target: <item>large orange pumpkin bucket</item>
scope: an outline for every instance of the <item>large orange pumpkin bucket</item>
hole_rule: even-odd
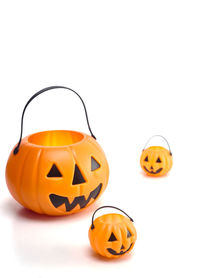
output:
[[[8,160],[6,170],[6,180],[9,191],[16,201],[26,208],[41,214],[56,215],[65,215],[77,212],[88,206],[96,200],[103,192],[107,186],[109,174],[109,167],[104,153],[97,141],[91,130],[85,103],[78,93],[69,88],[61,86],[53,86],[41,90],[32,96],[24,107],[21,120],[21,130],[19,142],[14,148],[11,153]],[[27,107],[32,100],[41,94],[52,89],[66,89],[76,94],[82,102],[84,109],[88,126],[91,136],[81,132],[65,130],[55,130],[36,133],[28,136],[22,139],[24,115]]]

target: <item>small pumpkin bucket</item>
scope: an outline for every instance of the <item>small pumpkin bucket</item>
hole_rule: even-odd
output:
[[[169,144],[165,137],[164,137],[160,135],[154,135],[148,140],[143,149],[140,159],[140,163],[141,167],[148,176],[156,177],[165,175],[166,174],[171,170],[173,162],[171,149]],[[146,149],[147,144],[155,137],[160,137],[165,140],[168,146],[168,150],[165,148],[161,146],[151,146],[147,148]]]
[[[66,215],[77,212],[88,206],[96,200],[103,192],[107,186],[109,175],[109,167],[104,153],[97,141],[91,130],[85,104],[79,94],[70,88],[61,86],[53,86],[41,90],[32,96],[26,104],[23,111],[21,121],[21,130],[19,142],[14,148],[9,156],[6,168],[6,180],[9,191],[16,201],[26,208],[31,210],[40,214],[55,215]],[[43,93],[55,89],[66,89],[76,94],[82,102],[84,109],[88,126],[91,136],[81,132],[65,130],[54,130],[41,132],[30,135],[22,139],[24,115],[27,107],[32,100]]]
[[[133,248],[135,244],[137,237],[137,233],[134,225],[133,224],[133,219],[127,214],[122,210],[116,207],[112,206],[102,206],[97,209],[93,214],[92,219],[92,223],[89,229],[89,233],[88,234],[91,246],[96,253],[107,258],[119,258],[130,252]],[[95,217],[96,212],[104,208],[109,208],[116,209],[126,215],[113,213],[105,214],[99,217],[94,220],[94,215]]]

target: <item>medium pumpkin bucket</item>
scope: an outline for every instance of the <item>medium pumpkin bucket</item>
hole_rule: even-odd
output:
[[[69,88],[61,86],[53,86],[41,90],[32,96],[24,107],[21,120],[21,130],[19,142],[14,148],[9,156],[6,168],[6,180],[9,191],[16,201],[26,208],[31,210],[40,214],[57,215],[66,215],[77,212],[88,206],[96,200],[103,192],[107,186],[109,175],[109,167],[104,153],[97,141],[91,130],[88,118],[86,107],[82,99],[78,93]],[[76,94],[82,102],[85,112],[87,123],[91,136],[81,132],[65,130],[55,130],[36,133],[28,136],[22,139],[24,115],[27,107],[32,100],[41,94],[54,89],[66,89]]]
[[[130,252],[133,248],[135,244],[137,237],[137,233],[134,225],[133,224],[133,219],[129,216],[122,210],[116,207],[112,206],[102,206],[93,213],[91,226],[90,226],[88,234],[91,246],[95,252],[105,257],[110,258],[119,258]],[[119,214],[113,213],[105,214],[99,217],[94,220],[95,215],[99,209],[110,208],[119,210],[122,213],[126,215],[126,216]]]

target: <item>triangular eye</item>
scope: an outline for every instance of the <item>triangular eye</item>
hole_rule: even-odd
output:
[[[62,177],[62,175],[55,164],[54,163],[50,170],[47,176],[47,177],[51,178],[52,177]]]
[[[91,171],[93,171],[99,168],[100,168],[100,164],[92,157],[91,158]]]
[[[127,238],[131,237],[132,235],[128,229],[127,232]]]
[[[112,241],[110,242],[115,241],[117,240],[114,234],[112,232],[111,235],[108,241]]]
[[[158,158],[156,162],[158,163],[161,163],[161,161],[159,157]]]
[[[75,163],[75,168],[73,180],[72,185],[81,184],[81,183],[85,183],[85,180],[82,175],[80,170],[76,164]]]
[[[147,162],[148,162],[148,156],[146,156],[147,157],[143,160]]]

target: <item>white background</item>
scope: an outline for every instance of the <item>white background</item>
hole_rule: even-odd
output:
[[[1,225],[0,248],[0,266],[3,277],[94,277],[200,277],[200,223],[199,219],[200,205],[200,151],[199,147],[200,89],[200,2],[192,0],[113,1],[109,0],[94,1],[40,0],[29,1],[15,0],[0,1],[0,120],[1,125],[0,148],[0,221]],[[83,212],[72,216],[56,218],[39,216],[24,209],[13,200],[7,189],[4,175],[6,163],[9,153],[19,137],[21,112],[27,100],[38,90],[50,85],[65,85],[77,90],[86,102],[91,126],[93,131],[106,154],[110,167],[110,179],[107,189],[98,202]],[[129,255],[120,260],[106,261],[94,255],[90,248],[87,234],[94,209],[106,204],[119,206],[134,218],[138,236],[134,251]],[[39,96],[30,106],[25,117],[24,135],[47,129],[70,129],[88,132],[83,109],[77,97],[64,91],[55,92]],[[142,174],[139,163],[141,151],[148,138],[155,134],[165,135],[171,145],[175,164],[166,178],[147,178]],[[161,140],[155,139],[152,144],[164,144]]]

